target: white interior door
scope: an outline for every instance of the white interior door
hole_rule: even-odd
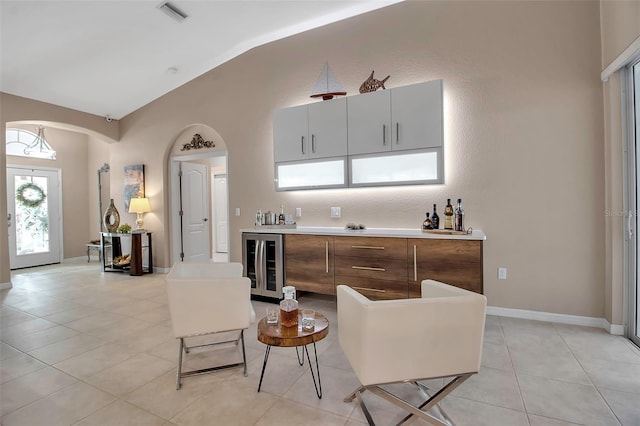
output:
[[[7,167],[7,202],[9,218],[9,234],[10,268],[15,269],[56,263],[60,263],[62,257],[61,208],[61,198],[59,170],[43,170]]]
[[[209,208],[210,200],[208,188],[208,169],[206,165],[194,163],[181,162],[182,179],[182,224],[184,261],[207,261],[211,258],[210,253],[210,233]]]
[[[215,251],[219,253],[228,253],[228,213],[227,190],[227,174],[214,175],[214,198],[215,220]]]

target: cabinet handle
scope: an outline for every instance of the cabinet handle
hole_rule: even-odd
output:
[[[360,270],[377,271],[386,272],[385,268],[372,267],[354,266],[350,267],[353,269]]]
[[[329,254],[328,245],[328,241],[326,241],[325,244],[325,273],[327,273],[328,275],[329,269]]]
[[[413,247],[413,256],[414,274],[414,281],[417,281],[417,248],[415,244]]]
[[[351,248],[360,249],[368,249],[379,250],[383,250],[386,248],[383,246],[364,246],[352,245]]]
[[[399,122],[396,122],[396,142],[398,145],[399,141]]]
[[[302,154],[305,154],[304,143],[304,136],[301,136],[301,150]]]
[[[315,136],[316,135],[312,134],[311,141],[312,153],[313,153],[317,152],[315,150]]]
[[[358,290],[368,291],[382,293],[386,293],[386,290],[382,289],[376,289],[360,287],[352,286],[353,289]]]
[[[383,130],[382,133],[383,139],[382,137],[383,145],[384,147],[386,144],[386,126],[387,125],[383,124],[382,129]]]

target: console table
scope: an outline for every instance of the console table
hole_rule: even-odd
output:
[[[102,257],[101,267],[103,272],[127,272],[133,276],[137,276],[153,272],[152,257],[152,239],[151,232],[144,231],[139,233],[135,231],[131,233],[114,233],[102,232],[100,242]],[[126,262],[119,262],[122,258],[128,255],[130,259]]]

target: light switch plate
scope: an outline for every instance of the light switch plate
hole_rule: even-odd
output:
[[[240,208],[235,208],[235,216],[238,217],[240,216]]]
[[[341,216],[341,208],[339,207],[331,207],[330,213],[330,217],[333,218],[340,218]]]
[[[507,268],[503,267],[499,267],[498,270],[498,279],[502,280],[506,280],[507,278]]]
[[[302,217],[302,209],[300,208],[296,208],[295,211],[295,217],[298,218]]]

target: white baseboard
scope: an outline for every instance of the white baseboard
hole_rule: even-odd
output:
[[[154,267],[153,270],[154,273],[163,273],[165,274],[169,272],[170,270],[170,268],[166,268]]]
[[[12,283],[10,282],[6,282],[8,283],[0,283],[0,290],[3,290],[12,288]]]
[[[488,306],[486,310],[487,314],[499,316],[543,321],[602,328],[611,334],[620,335],[624,335],[624,325],[610,324],[605,318],[589,317],[563,314],[535,311],[507,308]]]

